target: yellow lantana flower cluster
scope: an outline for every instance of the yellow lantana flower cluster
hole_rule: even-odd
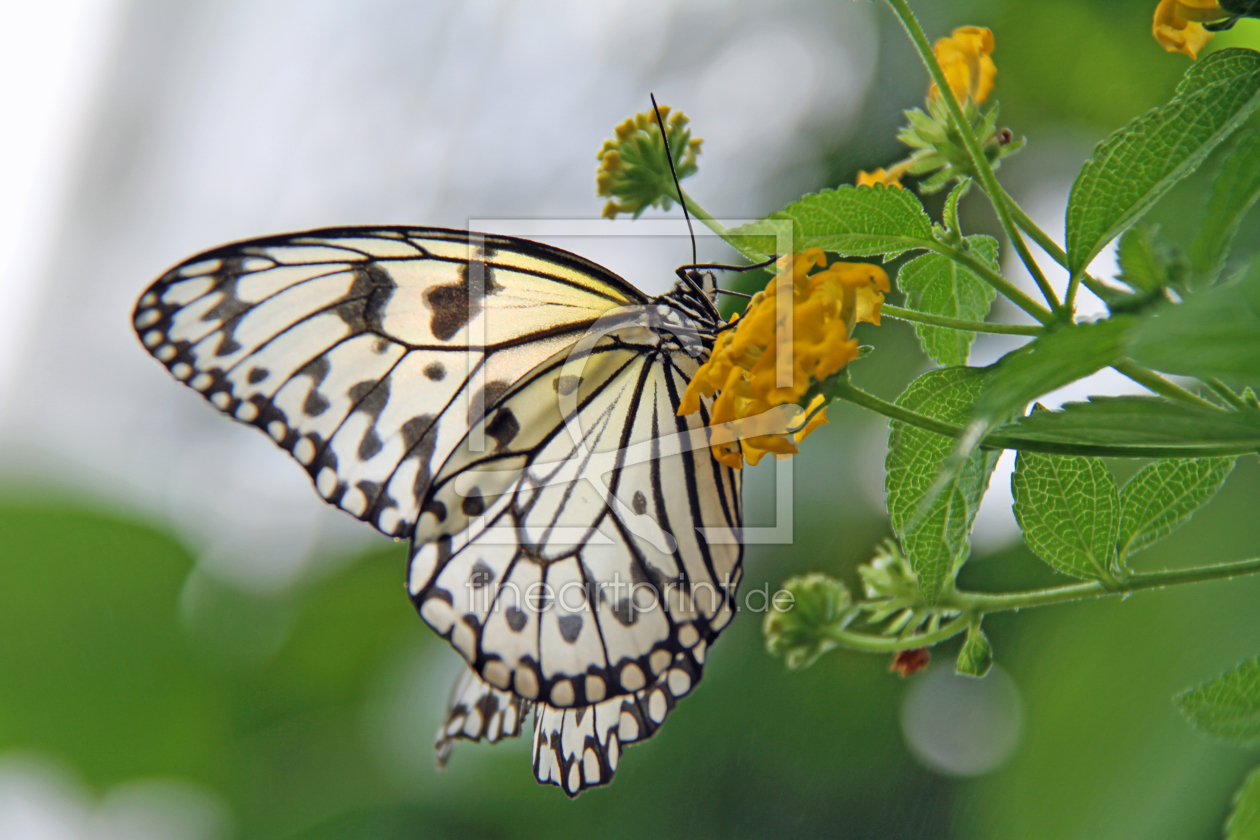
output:
[[[887,273],[877,265],[837,262],[828,266],[823,250],[815,248],[779,259],[777,276],[751,300],[743,316],[719,335],[710,358],[699,369],[683,396],[678,415],[698,412],[702,398],[715,396],[710,425],[754,418],[775,406],[801,403],[813,383],[824,381],[859,356],[859,347],[851,332],[858,320],[878,325],[884,294],[891,290]],[[744,459],[755,466],[768,451],[780,457],[798,453],[795,446],[826,420],[823,395],[817,395],[802,407],[809,421],[798,431],[755,434],[734,442],[713,444],[712,452],[719,461],[733,468],[742,468]],[[788,354],[792,382],[782,385],[778,382],[779,351]],[[786,313],[777,308],[779,289],[790,283],[792,305]],[[791,314],[791,339],[783,327]]]
[[[1230,18],[1230,14],[1222,9],[1218,0],[1161,0],[1156,8],[1151,32],[1156,39],[1168,52],[1180,52],[1194,59],[1214,34],[1204,28],[1203,23]]]
[[[991,57],[996,43],[992,31],[985,27],[965,26],[954,29],[950,37],[939,39],[932,50],[955,97],[961,102],[969,100],[977,105],[984,102],[992,91],[997,70]],[[939,92],[934,83],[929,92],[929,99],[935,99]]]

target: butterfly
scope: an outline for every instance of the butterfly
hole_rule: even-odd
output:
[[[611,781],[624,746],[650,737],[701,678],[709,647],[732,618],[743,565],[741,473],[714,459],[707,400],[696,414],[678,417],[679,401],[722,326],[712,274],[681,270],[671,292],[651,299],[609,270],[568,252],[528,240],[436,228],[374,227],[322,229],[231,244],[199,254],[169,270],[141,295],[133,323],[143,345],[172,375],[230,417],[259,428],[306,469],[320,497],[391,537],[411,539],[406,587],[421,617],[462,655],[468,666],[455,686],[436,744],[441,765],[457,739],[494,742],[521,734],[525,716],[534,711],[533,768],[539,782],[559,785],[568,795]]]

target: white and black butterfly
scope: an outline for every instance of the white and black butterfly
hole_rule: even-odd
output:
[[[141,296],[133,321],[143,344],[171,373],[228,415],[261,429],[305,467],[322,498],[391,536],[411,538],[408,590],[422,618],[457,649],[471,667],[456,687],[437,745],[442,761],[456,738],[493,741],[517,735],[531,705],[535,711],[534,769],[539,781],[558,784],[569,794],[610,781],[624,744],[648,738],[701,677],[708,649],[732,617],[742,561],[740,474],[711,457],[708,402],[698,414],[677,417],[678,402],[721,327],[710,275],[683,272],[671,293],[651,299],[608,270],[567,252],[527,240],[431,228],[386,227],[318,230],[233,244],[198,255],[168,271]]]

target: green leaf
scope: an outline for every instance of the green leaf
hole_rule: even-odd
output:
[[[892,525],[917,576],[919,588],[930,603],[948,588],[971,550],[968,537],[999,451],[976,452],[969,456],[938,494],[926,512],[921,514],[918,508],[935,485],[939,471],[953,450],[953,439],[896,421],[891,424],[886,482],[887,502]],[[956,424],[965,422],[986,382],[987,372],[977,368],[955,367],[932,370],[915,380],[897,400],[897,404],[939,420]]]
[[[1152,368],[1169,373],[1197,376],[1233,378],[1253,382],[1260,381],[1260,260],[1256,260],[1241,282],[1202,291],[1189,297],[1181,304],[1164,306],[1137,331],[1132,353],[1133,360]]]
[[[929,253],[907,262],[898,273],[898,283],[907,296],[907,306],[921,312],[959,319],[984,321],[996,296],[995,290],[968,269],[941,254]],[[966,364],[975,333],[916,323],[915,328],[925,353],[939,364],[945,366]],[[994,270],[998,270],[998,242],[989,236],[972,236],[965,239],[973,254]]]
[[[805,196],[767,218],[771,220],[789,220],[793,222],[794,240],[791,251],[797,252],[813,247],[848,256],[886,255],[891,257],[933,242],[932,224],[916,195],[910,190],[880,186],[872,187],[855,187],[846,185]],[[780,254],[780,246],[775,236],[766,235],[757,222],[729,230],[727,237],[735,240],[742,247],[767,255]]]
[[[1188,521],[1195,511],[1215,495],[1228,477],[1235,463],[1234,457],[1172,459],[1157,461],[1145,467],[1129,480],[1121,491],[1121,520],[1119,542],[1119,555],[1121,560],[1165,538]]]
[[[1252,659],[1214,679],[1176,696],[1173,701],[1197,729],[1239,745],[1252,746],[1260,745],[1260,659]]]
[[[1125,315],[1118,315],[1106,320],[1089,324],[1071,325],[1037,338],[1005,356],[989,369],[992,373],[988,386],[977,402],[970,422],[959,439],[955,451],[943,464],[938,479],[924,498],[924,508],[944,489],[994,426],[1007,420],[1012,414],[1021,413],[1024,406],[1034,398],[1075,381],[1123,359],[1127,353],[1130,334],[1138,319]]]
[[[1038,412],[1000,427],[993,434],[1014,436],[1021,439],[1071,446],[1106,446],[1127,445],[1152,447],[1201,447],[1207,456],[1226,446],[1231,452],[1241,447],[1260,449],[1260,411],[1223,412],[1152,397],[1125,396],[1121,397],[1093,397],[1090,401],[1064,404],[1061,410]]]
[[[1191,259],[1200,285],[1209,285],[1218,277],[1227,260],[1235,237],[1243,218],[1260,197],[1260,132],[1246,132],[1225,158],[1213,187],[1213,194],[1206,216],[1191,249]]]
[[[1117,255],[1121,273],[1117,278],[1137,292],[1153,292],[1169,284],[1171,259],[1167,248],[1158,239],[1157,229],[1150,227],[1136,227],[1125,232],[1120,241]]]
[[[1225,825],[1225,840],[1260,840],[1260,768],[1256,768],[1249,773],[1243,784],[1236,793],[1233,800],[1233,809]]]
[[[1067,252],[1071,271],[1081,271],[1114,238],[1151,208],[1175,183],[1193,171],[1217,145],[1228,137],[1260,104],[1260,53],[1238,48],[1218,51],[1191,66],[1172,101],[1135,119],[1100,144],[1080,172],[1072,188],[1067,211]]]
[[[942,219],[946,229],[949,233],[952,241],[961,238],[961,227],[959,222],[958,209],[961,199],[966,196],[970,189],[972,182],[970,178],[963,178],[949,193],[942,211]]]
[[[995,366],[990,383],[976,409],[976,420],[987,423],[1015,411],[1020,411],[1031,400],[1118,362],[1125,356],[1131,333],[1138,320],[1128,316],[1117,316],[1104,321],[1070,326],[1037,338],[1000,359]]]
[[[956,663],[956,674],[981,678],[986,676],[993,664],[993,649],[978,622],[969,627],[966,639],[959,653]]]
[[[1027,544],[1039,557],[1060,572],[1084,579],[1108,579],[1119,526],[1119,493],[1114,478],[1099,458],[1020,452],[1012,479],[1015,514]]]

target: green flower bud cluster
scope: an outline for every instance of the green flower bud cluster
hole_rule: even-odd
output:
[[[798,670],[811,666],[820,656],[837,646],[828,636],[828,631],[843,629],[857,613],[848,590],[843,583],[819,572],[807,575],[791,578],[783,584],[783,588],[792,598],[775,596],[773,609],[766,615],[763,625],[767,649],[771,655],[783,657],[789,669]]]
[[[936,193],[956,180],[977,176],[961,136],[951,125],[949,111],[940,96],[927,100],[927,112],[916,108],[905,112],[909,122],[898,134],[898,140],[915,150],[907,173],[915,175],[933,174],[919,183],[918,188],[921,194]],[[983,112],[968,99],[963,105],[967,118],[972,124],[990,165],[997,169],[1001,159],[1020,150],[1026,142],[1023,138],[1014,138],[1009,129],[997,127],[998,109],[996,104]]]
[[[602,215],[611,219],[622,213],[631,213],[635,219],[649,207],[655,206],[668,211],[676,197],[666,147],[654,112],[641,112],[615,128],[616,137],[605,141],[596,158],[601,162],[597,172],[598,195],[612,199],[605,205]],[[675,172],[680,181],[698,172],[697,157],[703,140],[691,137],[688,118],[680,111],[671,113],[667,106],[659,106],[668,137],[668,150],[672,152]]]
[[[927,606],[918,587],[916,574],[908,561],[894,542],[889,540],[878,549],[872,561],[858,569],[864,584],[866,598],[861,607],[867,612],[866,621],[872,625],[884,624],[880,631],[885,635],[896,636],[901,639],[910,639],[920,631],[933,632],[938,629],[943,617],[957,614],[957,610],[944,610]]]

